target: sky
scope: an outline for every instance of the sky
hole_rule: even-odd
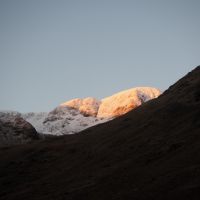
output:
[[[0,0],[0,110],[13,110],[21,112],[40,111],[50,111],[59,104],[74,98],[95,97],[99,99],[123,90],[139,86],[146,86],[155,87],[163,91],[187,73],[200,64],[200,0],[95,0]]]

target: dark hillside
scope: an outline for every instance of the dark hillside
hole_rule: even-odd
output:
[[[78,134],[54,138],[32,144],[0,149],[0,199],[3,200],[34,200],[56,199],[79,200],[83,199],[92,200],[116,199],[153,200],[159,199],[166,200],[176,199],[189,200],[200,200],[200,67],[197,68],[184,77],[172,86],[163,94],[157,99],[148,102],[123,116],[104,124],[98,125]]]

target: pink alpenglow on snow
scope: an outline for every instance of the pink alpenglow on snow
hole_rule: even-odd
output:
[[[143,103],[149,100],[156,98],[161,94],[159,90],[155,88],[149,87],[137,87],[120,92],[113,95],[105,98],[100,101],[94,98],[90,97],[82,99],[79,98],[71,100],[61,104],[61,106],[65,106],[79,110],[83,115],[87,116],[91,116],[99,118],[114,118],[122,115],[137,107]]]
[[[157,89],[148,87],[141,87],[137,88],[134,88],[120,92],[109,97],[102,99],[101,101],[91,97],[80,99],[82,98],[73,99],[64,103],[63,103],[50,112],[46,113],[31,113],[21,114],[23,118],[34,126],[38,132],[44,134],[61,135],[77,133],[85,129],[98,124],[103,123],[110,120],[114,118],[122,115],[137,107],[143,103],[159,96],[161,92]]]
[[[96,116],[98,112],[99,106],[101,102],[98,100],[92,97],[86,97],[88,98],[80,99],[81,98],[73,99],[71,100],[61,104],[61,106],[66,106],[79,110],[83,115],[88,116]]]
[[[136,87],[138,88],[134,88],[123,91],[115,94],[109,97],[102,99],[101,104],[99,108],[97,117],[102,118],[113,118],[119,116],[120,116],[139,106],[143,103],[147,101],[158,97],[161,93],[158,89],[149,87]]]

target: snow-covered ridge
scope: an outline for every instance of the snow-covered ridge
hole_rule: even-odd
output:
[[[143,103],[149,100],[156,98],[160,95],[160,91],[158,89],[149,87],[136,87],[138,88],[134,88],[123,91],[115,94],[109,97],[102,99],[101,104],[98,111],[97,117],[104,118],[108,118],[120,116],[139,106]]]
[[[51,112],[29,113],[22,114],[17,112],[6,112],[11,116],[19,116],[21,117],[34,126],[38,133],[47,134],[58,135],[71,134],[79,132],[89,127],[93,126],[97,124],[102,123],[124,114],[133,109],[137,107],[143,103],[160,95],[160,91],[156,88],[144,87],[137,87],[139,88],[134,88],[117,93],[109,97],[107,97],[101,100],[98,100],[92,97],[81,99],[79,98],[68,101],[61,104],[53,110]],[[0,116],[3,115],[0,111]]]
[[[39,133],[48,134],[58,135],[71,134],[79,132],[84,129],[97,124],[105,121],[92,116],[85,116],[75,109],[67,106],[59,106],[52,111],[48,113],[42,113],[26,114],[22,115],[24,119],[33,125]]]
[[[84,115],[87,116],[97,116],[98,110],[101,103],[101,101],[100,101],[95,98],[91,97],[86,97],[88,98],[80,99],[81,98],[73,99],[71,100],[61,104],[60,106],[65,107],[67,106],[78,110]]]
[[[100,100],[90,97],[84,99],[76,98],[78,99],[73,99],[64,103],[61,104],[62,107],[68,106],[69,107],[74,108],[80,111],[83,115],[92,116],[99,118],[113,118],[124,114],[133,109],[137,107],[143,103],[154,98],[156,98],[160,95],[160,91],[158,89],[150,87],[135,87],[137,88],[133,88],[123,91],[122,91],[113,95]]]

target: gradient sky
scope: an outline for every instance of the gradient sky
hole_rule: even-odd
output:
[[[138,86],[152,86],[164,90],[200,63],[200,0],[194,0],[101,0],[0,0],[0,110],[16,110],[21,112],[34,111],[49,111],[59,104],[72,98],[92,96],[99,98],[105,97],[122,90]]]

